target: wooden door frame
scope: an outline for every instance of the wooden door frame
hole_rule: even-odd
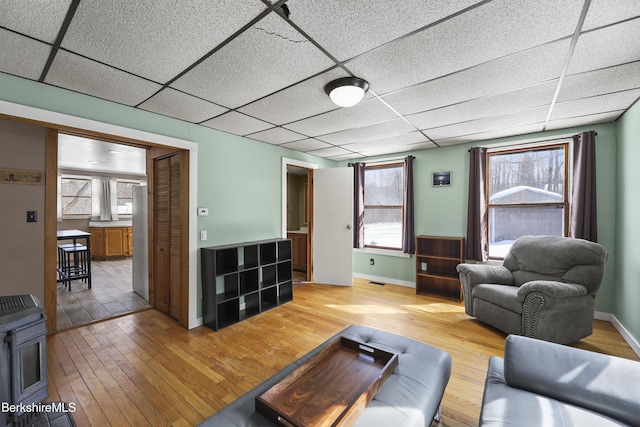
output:
[[[189,189],[184,193],[189,195],[182,203],[182,208],[188,213],[185,217],[187,233],[185,238],[189,242],[185,252],[187,277],[181,288],[183,294],[180,324],[186,328],[192,328],[200,325],[202,320],[197,318],[197,242],[196,238],[197,216],[197,143],[190,141],[133,129],[42,109],[0,101],[0,118],[38,125],[46,129],[45,140],[45,243],[44,278],[45,312],[47,316],[47,328],[50,334],[57,331],[57,311],[56,248],[57,242],[56,234],[57,226],[57,138],[59,132],[126,145],[132,145],[144,148],[159,147],[171,148],[175,151],[184,150],[189,165],[186,180]]]
[[[313,191],[313,170],[319,168],[318,164],[282,157],[282,237],[287,239],[287,200],[288,196],[287,189],[288,185],[287,174],[287,166],[292,166],[300,168],[307,169],[308,185],[308,200],[307,204],[308,214],[307,251],[307,272],[306,281],[313,281]]]

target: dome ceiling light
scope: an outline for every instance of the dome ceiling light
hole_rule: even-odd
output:
[[[344,77],[332,81],[327,84],[324,89],[335,104],[341,107],[350,107],[359,103],[363,98],[369,87],[369,83],[362,79],[355,77]]]

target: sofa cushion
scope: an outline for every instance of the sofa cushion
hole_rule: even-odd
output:
[[[501,307],[503,307],[513,312],[521,314],[523,309],[522,302],[519,301],[518,296],[518,292],[519,288],[515,286],[510,286],[495,284],[481,284],[473,287],[472,292],[473,298],[479,298]]]
[[[508,386],[504,376],[504,360],[497,357],[491,357],[489,363],[489,367],[485,384],[479,426],[484,427],[515,426],[522,427],[572,427],[597,426],[599,427],[626,426],[628,425],[594,411],[531,392]]]
[[[525,337],[510,335],[505,342],[505,356],[504,375],[508,385],[600,413],[632,425],[638,425],[640,410],[640,363],[626,359],[601,354]]]

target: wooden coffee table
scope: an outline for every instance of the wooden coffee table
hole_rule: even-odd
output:
[[[256,410],[276,424],[291,427],[351,426],[377,392],[379,388],[393,371],[398,363],[397,354],[379,350],[343,337],[338,337],[326,347],[270,389],[255,399]]]

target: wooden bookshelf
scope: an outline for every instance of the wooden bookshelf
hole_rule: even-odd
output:
[[[416,293],[419,294],[439,297],[459,301],[463,300],[460,280],[456,269],[457,265],[464,262],[464,237],[416,236]]]

